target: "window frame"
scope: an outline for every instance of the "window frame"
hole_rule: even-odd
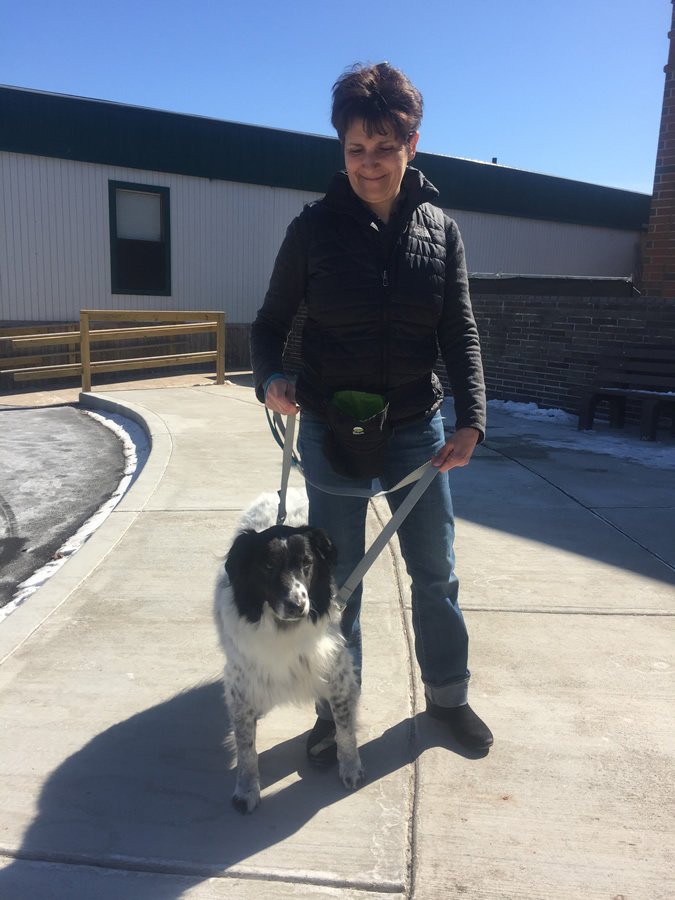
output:
[[[171,272],[170,209],[170,188],[161,186],[113,180],[108,180],[109,196],[110,255],[111,265],[111,292],[115,294],[152,296],[171,296],[172,283]],[[120,286],[119,277],[119,262],[117,244],[117,190],[155,194],[160,196],[160,222],[163,246],[164,250],[163,257],[165,276],[165,288],[161,290],[133,289]]]

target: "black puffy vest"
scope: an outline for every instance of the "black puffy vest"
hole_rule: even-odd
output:
[[[323,417],[326,400],[336,391],[351,389],[385,394],[390,401],[390,421],[400,423],[431,415],[443,400],[443,390],[433,370],[440,348],[454,393],[458,427],[473,426],[483,433],[485,425],[485,394],[478,334],[471,308],[463,246],[457,225],[432,203],[439,194],[420,171],[409,167],[403,178],[400,206],[386,231],[351,189],[345,173],[337,173],[325,198],[307,206],[290,225],[276,259],[267,293],[251,330],[251,354],[258,399],[264,400],[263,384],[274,373],[283,372],[282,349],[300,303],[307,304],[301,352],[302,368],[295,387],[300,408]]]
[[[407,171],[403,208],[393,221],[389,249],[370,212],[355,199],[344,173],[337,176],[324,199],[306,208],[298,220],[307,241],[307,282],[305,298],[307,312],[302,345],[303,370],[297,388],[300,405],[317,406],[317,386],[328,396],[337,390],[350,389],[388,394],[394,391],[391,414],[395,420],[430,413],[442,397],[442,389],[431,375],[438,353],[436,330],[443,304],[445,277],[445,218],[441,210],[425,201],[438,195],[416,170]]]

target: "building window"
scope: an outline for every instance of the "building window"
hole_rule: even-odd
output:
[[[109,187],[111,250],[111,276],[113,293],[151,294],[169,296],[171,292],[170,238],[169,215],[169,189],[165,188],[111,181]]]

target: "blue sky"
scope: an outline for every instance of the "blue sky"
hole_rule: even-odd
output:
[[[135,0],[61,0],[0,0],[0,83],[109,100],[317,134],[330,134],[330,89],[337,76],[351,63],[387,60],[405,70],[426,98],[419,150],[501,163],[518,168],[651,193],[672,8],[669,0],[444,0],[369,2],[318,0],[235,2],[228,0]]]

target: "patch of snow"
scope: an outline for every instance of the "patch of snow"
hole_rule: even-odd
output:
[[[600,424],[593,431],[577,431],[577,417],[562,410],[540,408],[534,403],[520,403],[512,401],[490,400],[487,406],[495,412],[502,412],[519,419],[529,419],[533,424],[533,430],[528,430],[525,439],[528,443],[560,449],[571,449],[581,452],[607,455],[650,467],[675,470],[675,446],[671,443],[641,441],[637,435],[620,432],[607,433],[607,425]],[[489,445],[489,433],[486,441]]]
[[[540,408],[535,402],[525,403],[512,401],[490,400],[487,404],[489,408],[506,412],[519,417],[531,419],[537,419],[568,424],[576,424],[578,418],[560,409],[552,408]]]
[[[660,446],[656,443],[640,441],[636,439],[630,442],[622,438],[609,435],[599,435],[594,432],[579,432],[577,436],[568,438],[545,438],[533,442],[563,449],[573,449],[584,452],[611,456],[650,467],[675,470],[675,446]]]
[[[26,600],[59,570],[70,557],[76,552],[107,518],[120,501],[140,472],[149,455],[150,449],[149,439],[146,433],[137,423],[117,414],[109,413],[104,416],[88,410],[82,411],[109,429],[117,436],[122,445],[124,464],[122,477],[111,497],[57,550],[52,559],[19,585],[10,602],[0,609],[0,623]]]

